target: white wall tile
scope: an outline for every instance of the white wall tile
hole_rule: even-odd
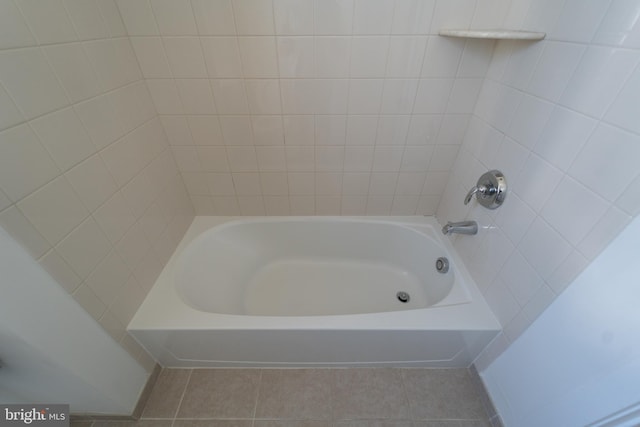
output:
[[[404,151],[404,147],[400,146],[375,146],[374,157],[372,167],[372,171],[377,172],[395,172],[399,171],[402,163],[402,159]]]
[[[85,53],[82,48],[81,44],[64,44],[49,46],[44,49],[48,59],[67,93],[72,101],[75,102],[94,96],[101,92],[101,83],[93,70]]]
[[[2,37],[0,37],[0,49],[31,46],[36,44],[35,40],[15,3],[11,1],[5,1],[0,4],[0,26],[3,30]]]
[[[261,186],[263,194],[269,196],[284,196],[288,195],[288,177],[286,173],[278,172],[264,172],[260,174]]]
[[[436,2],[431,27],[433,32],[437,31],[442,28],[459,28],[464,29],[468,28],[471,23],[476,5],[476,0],[453,0],[444,2],[440,1]]]
[[[290,214],[293,215],[315,215],[315,196],[289,196]]]
[[[27,125],[21,125],[6,130],[0,133],[0,182],[3,190],[12,200],[16,201],[21,199],[46,183],[50,181],[59,174],[59,170],[48,153],[38,140],[36,136]],[[23,165],[29,165],[31,169],[29,174],[24,174]]]
[[[520,174],[515,180],[513,190],[518,195],[537,211],[540,211],[562,178],[562,173],[557,169],[537,156],[531,155],[526,161]]]
[[[89,286],[104,305],[108,307],[115,301],[122,289],[126,284],[127,280],[131,273],[128,267],[114,249],[100,263],[96,268],[89,276],[86,281],[87,286]]]
[[[638,136],[606,125],[599,125],[569,170],[569,174],[609,201],[613,201],[620,196],[627,186],[638,174],[635,161],[640,155],[640,142]]]
[[[233,184],[232,177],[230,173],[207,173],[206,177],[211,195],[216,196],[229,196],[235,194]]]
[[[209,77],[214,78],[236,78],[242,75],[242,64],[241,62],[238,41],[235,37],[201,37],[200,39],[208,72]]]
[[[231,0],[192,0],[192,5],[195,18],[198,29],[199,35],[232,35],[236,34],[235,22]]]
[[[434,146],[427,145],[425,146],[405,146],[400,170],[407,172],[417,172],[426,170],[429,164],[434,153]],[[457,154],[457,149],[454,153]],[[448,163],[452,165],[452,162]],[[435,168],[429,168],[433,170]]]
[[[162,41],[161,37],[133,37],[131,41],[142,72],[145,78],[172,78],[171,72]]]
[[[380,112],[384,114],[410,114],[412,111],[418,86],[418,79],[386,79],[384,82],[384,86],[382,98],[382,106]]]
[[[339,215],[341,211],[341,198],[338,196],[316,196],[315,200],[316,210],[316,215]]]
[[[355,0],[355,6],[353,22],[353,34],[389,34],[391,30],[394,8],[394,0]]]
[[[67,42],[77,40],[76,34],[63,4],[61,0],[21,0],[18,4],[27,20],[27,22],[40,44],[47,44]]]
[[[315,173],[311,172],[304,172],[300,173],[296,172],[289,172],[287,175],[289,190],[289,194],[294,195],[315,195]]]
[[[94,155],[68,171],[65,175],[71,185],[89,211],[93,212],[117,191],[117,185],[107,169],[104,163],[99,155]]]
[[[246,116],[220,116],[220,123],[225,145],[229,146],[238,145],[252,145],[253,140],[250,117]]]
[[[254,172],[258,171],[257,161],[254,147],[227,147],[227,157],[229,162],[230,168],[232,172]]]
[[[57,243],[68,233],[82,222],[90,214],[77,196],[68,182],[64,177],[60,177],[28,196],[17,204],[22,212],[43,236],[53,245]]]
[[[314,0],[314,22],[316,35],[336,35],[351,34],[353,22],[353,18],[354,0]]]
[[[127,30],[127,34],[130,36],[137,36],[158,35],[159,33],[158,29],[150,4],[148,0],[117,0],[117,5]]]
[[[75,300],[97,321],[102,315],[106,309],[104,305],[90,288],[85,284],[83,284],[76,289],[72,294]]]
[[[436,114],[445,112],[454,83],[454,79],[421,79],[417,90],[413,112],[419,114]]]
[[[419,77],[421,72],[427,38],[426,36],[394,36],[390,38],[389,51],[386,70],[386,77],[399,78]]]
[[[250,78],[273,78],[278,77],[278,60],[275,39],[275,37],[240,37],[238,40],[243,67],[244,76]]]
[[[315,37],[315,45],[314,49],[315,57],[315,76],[322,78],[344,78],[349,76],[350,54],[350,49],[351,37]]]
[[[11,99],[7,93],[1,85],[0,87],[0,130],[4,129],[17,124],[24,120],[22,115],[15,104]]]
[[[297,172],[311,171],[315,170],[315,148],[308,146],[285,146],[286,166],[287,170]]]
[[[346,116],[332,116],[316,116],[315,121],[315,145],[345,145],[346,129]]]
[[[163,41],[166,53],[173,76],[177,78],[207,78],[208,76],[200,42],[198,38],[190,37],[164,37]]]
[[[159,114],[182,114],[183,110],[182,104],[175,81],[170,79],[146,79],[146,83],[156,109]]]
[[[453,84],[445,111],[450,114],[467,114],[472,113],[481,90],[483,81],[480,79],[456,79]]]
[[[577,66],[585,50],[584,46],[575,44],[555,42],[547,42],[545,46],[528,86],[528,90],[533,94],[555,102],[560,98]]]
[[[260,172],[271,172],[286,171],[286,163],[284,146],[261,146],[255,148],[256,152],[256,156],[258,164],[258,168]]]
[[[191,8],[191,4],[189,0],[150,0],[154,15],[161,35],[197,35],[197,30],[193,12]]]
[[[0,213],[0,226],[5,230],[25,249],[30,253],[33,258],[37,259],[47,252],[52,247],[49,243],[34,227],[25,217],[19,209],[14,206],[12,206]]]
[[[620,92],[609,110],[606,114],[605,119],[607,121],[632,131],[636,133],[640,133],[640,127],[635,112],[637,105],[637,100],[640,93],[640,68],[636,68],[636,70]]]
[[[255,145],[284,145],[284,138],[282,120],[280,116],[252,116],[251,121],[254,138],[253,139]]]
[[[0,79],[4,87],[27,118],[32,118],[69,104],[67,97],[41,51],[35,48],[15,50],[0,52]]]
[[[366,211],[366,215],[390,215],[391,209],[393,202],[393,196],[368,196],[367,199]]]
[[[238,201],[239,207],[242,215],[266,215],[265,208],[263,198],[262,196],[239,196]]]
[[[161,118],[162,125],[167,136],[170,145],[194,145],[194,144],[188,122],[186,117],[176,116],[162,116]]]
[[[359,78],[380,78],[385,76],[387,63],[389,40],[389,36],[370,36],[368,37],[353,37],[351,43],[350,68],[349,76]]]
[[[315,123],[314,116],[283,116],[283,123],[285,138],[285,144],[290,145],[315,145]]]
[[[595,225],[604,214],[609,206],[607,202],[588,189],[569,177],[565,176],[541,212],[543,218],[575,247],[582,239]]]
[[[179,94],[182,101],[183,111],[186,114],[201,115],[216,114],[216,107],[214,103],[211,87],[208,79],[176,79]]]
[[[245,86],[245,82],[243,80],[235,79],[216,79],[210,81],[218,113],[223,114],[249,114],[249,108]]]
[[[84,0],[64,0],[64,4],[80,40],[95,39],[108,37],[107,29],[96,0],[82,1]]]
[[[605,248],[628,224],[633,218],[617,208],[612,206],[600,219],[588,233],[585,233],[584,237],[579,243],[577,247],[588,259],[592,260],[596,258]]]
[[[315,194],[321,196],[333,196],[340,195],[342,190],[342,173],[338,172],[317,172],[315,181],[316,187]]]
[[[348,80],[344,79],[318,79],[314,81],[314,90],[315,112],[319,114],[345,114],[347,111],[348,89]]]
[[[47,149],[58,166],[60,170],[65,171],[91,155],[96,151],[96,149],[76,114],[72,108],[66,108],[39,118],[31,122],[32,126],[46,150]]]
[[[608,8],[611,1],[605,1],[589,0],[585,1],[571,0],[567,0],[564,4],[564,8],[560,14],[554,27],[549,36],[555,39],[577,42],[587,43],[592,40]]]
[[[376,142],[378,119],[377,117],[363,116],[348,116],[346,140],[346,145],[374,145]]]
[[[274,30],[273,0],[232,0],[238,35],[274,35]]]
[[[216,117],[210,116],[194,116],[188,118],[188,121],[192,137],[196,145],[224,145],[223,137],[219,121]]]
[[[100,11],[110,34],[113,37],[126,36],[127,32],[119,10],[115,0],[97,0]]]
[[[380,112],[383,93],[383,88],[384,80],[380,79],[352,79],[349,84],[348,114],[377,114]],[[392,85],[387,90],[387,107],[389,110],[398,109],[408,110],[407,101],[403,102],[402,96],[394,92],[398,85]],[[394,102],[398,102],[397,106]]]
[[[284,114],[315,114],[315,84],[313,80],[309,79],[284,79],[280,80],[282,105]]]
[[[314,17],[313,0],[274,0],[273,5],[274,10],[275,28],[276,34],[283,35],[300,35],[298,34],[312,35],[314,30]]]
[[[533,151],[555,166],[565,170],[569,167],[595,128],[596,121],[573,111],[560,107],[556,107],[552,113],[548,122],[538,140],[537,144],[533,147]]]
[[[513,296],[520,305],[524,306],[538,290],[543,285],[543,281],[525,259],[518,251],[515,251],[506,262],[503,269],[501,270],[500,277],[511,292]]]
[[[596,34],[594,37],[593,42],[601,44],[639,48],[640,46],[640,29],[636,24],[639,5],[632,1],[616,1],[611,3],[609,8],[604,18],[600,23]]]
[[[278,37],[277,42],[279,73],[281,77],[294,78],[313,77],[315,74],[315,60],[314,47],[315,43],[313,37]]]
[[[559,233],[556,231],[539,216],[532,224],[527,232],[519,243],[518,248],[524,257],[543,279],[547,279],[551,274],[571,252],[571,247],[569,243],[561,237]]]
[[[55,249],[52,249],[39,260],[40,265],[50,274],[52,278],[68,292],[72,293],[80,284],[82,280],[79,278],[68,264],[59,254]]]
[[[345,147],[344,171],[353,172],[367,172],[371,170],[373,159],[373,153],[374,151],[373,147]]]
[[[315,169],[319,172],[342,171],[344,162],[344,146],[316,146],[315,151]]]
[[[278,80],[272,79],[250,79],[245,80],[249,107],[252,114],[281,114],[282,112],[280,93],[280,86]]]
[[[586,50],[575,72],[560,99],[560,103],[580,112],[594,117],[601,118],[612,103],[627,79],[631,74],[640,59],[640,52],[627,50],[596,46],[592,46]]]
[[[452,77],[456,75],[465,46],[465,41],[453,38],[431,36],[428,40],[424,56],[424,62],[422,67],[421,76],[428,78],[439,78]]]
[[[363,196],[368,194],[369,188],[370,176],[371,174],[367,172],[361,172],[357,173],[351,172],[345,172],[343,175],[343,185],[342,194],[346,196],[357,195]]]
[[[436,1],[434,0],[396,0],[393,17],[392,30],[392,34],[428,34],[430,31],[430,27],[432,16]]]
[[[541,132],[542,132],[550,117],[554,108],[553,104],[531,96],[525,95],[522,100],[516,111],[508,131],[510,137],[529,149],[535,145]],[[550,137],[545,134],[545,138]],[[546,145],[547,141],[542,144]]]
[[[519,89],[524,89],[528,84],[531,78],[545,46],[543,43],[536,43],[534,44],[522,42],[514,42],[502,79],[504,83]]]
[[[575,249],[561,264],[547,281],[552,290],[558,294],[562,292],[577,276],[583,269],[587,266],[588,262],[586,258]]]
[[[470,27],[477,28],[500,28],[502,25],[508,13],[509,8],[512,3],[510,0],[486,0],[477,4],[472,22]]]
[[[410,116],[381,116],[378,121],[376,141],[376,145],[404,145],[407,139],[407,135],[410,121]]]
[[[425,183],[426,173],[422,172],[401,172],[398,176],[397,186],[395,192],[396,195],[403,196],[417,196],[421,194],[424,183]]]

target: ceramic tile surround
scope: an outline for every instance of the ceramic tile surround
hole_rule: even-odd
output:
[[[193,218],[193,209],[138,63],[114,0],[21,0],[0,2],[0,193],[0,225],[27,249],[31,254],[117,342],[149,370],[155,363],[134,340],[126,334],[125,328]]]
[[[507,25],[548,32],[547,40],[539,43],[501,41],[497,44],[476,106],[437,213],[440,221],[474,219],[482,226],[478,238],[454,237],[454,243],[504,328],[504,333],[475,361],[481,371],[530,325],[536,318],[640,211],[639,183],[640,135],[637,118],[640,107],[640,48],[638,27],[633,19],[640,11],[639,2],[581,1],[567,0],[562,2],[551,1],[513,2]],[[510,192],[504,206],[494,211],[485,210],[474,203],[464,207],[461,200],[483,172],[495,168],[502,169],[510,185]]]
[[[456,40],[436,36],[441,24],[468,27],[472,22],[485,23],[490,18],[475,12],[475,0],[440,1],[430,0],[123,0],[118,3],[135,52],[197,213],[222,215],[393,214],[434,214],[489,64],[493,42]],[[496,2],[498,9],[506,11],[506,5]]]

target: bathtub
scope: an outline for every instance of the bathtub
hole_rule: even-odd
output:
[[[439,225],[434,217],[196,217],[128,327],[130,334],[165,367],[265,367],[348,366],[467,367],[499,331],[500,326],[448,240],[442,238]],[[440,258],[448,260],[448,271],[437,271],[436,262]]]

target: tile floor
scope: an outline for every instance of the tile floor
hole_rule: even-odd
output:
[[[101,421],[72,423],[74,427],[328,427],[489,427],[487,417],[482,404],[480,392],[466,369],[354,368],[344,369],[166,369],[162,371],[145,407],[141,420],[137,422],[115,422]]]

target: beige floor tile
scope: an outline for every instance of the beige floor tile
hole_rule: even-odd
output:
[[[364,368],[360,369],[339,369],[334,371],[334,382],[332,390],[332,402],[334,420],[355,419],[409,419],[409,407],[402,383],[400,369]]]
[[[263,371],[261,381],[256,414],[256,418],[281,419],[293,419],[326,420],[331,418],[331,382],[333,375],[331,370],[319,369],[268,369]]]
[[[173,425],[173,427],[252,427],[253,420],[176,420]]]
[[[140,420],[138,421],[95,421],[92,427],[172,427],[172,420]]]
[[[334,427],[414,427],[411,421],[382,420],[347,420],[345,421],[339,421],[335,422]]]
[[[485,416],[482,404],[472,380],[465,369],[402,369],[402,375],[411,409],[411,415],[414,420],[427,419],[431,420],[462,419],[483,419]]]
[[[177,418],[253,418],[256,405],[257,395],[260,380],[261,370],[255,369],[195,369],[192,374],[183,399],[179,409]]]
[[[253,427],[332,427],[331,421],[309,420],[255,420]]]
[[[191,370],[187,369],[164,369],[160,374],[146,404],[142,414],[142,418],[174,418],[175,416],[189,378]]]

